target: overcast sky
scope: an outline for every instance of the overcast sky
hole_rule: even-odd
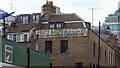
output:
[[[99,21],[101,21],[101,23],[103,23],[105,19],[106,16],[108,16],[108,14],[111,14],[115,12],[118,8],[118,1],[120,0],[51,0],[55,3],[52,3],[56,6],[60,7],[62,13],[75,13],[77,14],[87,22],[91,22],[92,20],[92,11],[89,9],[87,8],[97,8],[94,11],[94,25],[98,26]],[[12,0],[12,5],[13,3],[12,7],[13,7],[12,11],[15,11],[15,14],[13,15],[24,14],[33,13],[37,13],[41,12],[41,6],[46,3],[46,0]],[[11,12],[11,0],[0,0],[0,9],[1,9],[9,13]]]

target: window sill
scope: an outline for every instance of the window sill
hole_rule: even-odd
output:
[[[65,55],[69,54],[67,53],[61,53],[59,54]]]

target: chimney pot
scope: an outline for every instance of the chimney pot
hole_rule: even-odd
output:
[[[49,5],[53,6],[53,1],[49,1]]]
[[[53,1],[51,1],[51,5],[53,6]]]
[[[47,6],[49,3],[49,1],[47,0],[46,1]]]
[[[114,37],[114,34],[112,34],[112,37]]]
[[[115,35],[116,40],[117,39],[117,35]]]

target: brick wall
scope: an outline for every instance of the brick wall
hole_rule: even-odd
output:
[[[68,37],[54,38],[56,37],[52,38],[39,38],[36,42],[37,45],[39,45],[39,51],[45,53],[45,41],[52,41],[52,53],[49,54],[51,58],[51,62],[53,66],[75,66],[75,63],[81,63],[82,61],[84,67],[85,66],[90,66],[90,62],[92,66],[93,64],[97,65],[98,63],[98,41],[99,37],[91,30],[89,30],[89,35],[86,37],[80,37],[82,36],[76,37]],[[103,40],[101,38],[101,44],[100,42],[101,46],[100,44],[101,49],[100,62],[100,66],[114,66],[115,64],[115,58],[114,59],[113,57],[115,57],[115,51],[115,50],[111,48],[109,44],[108,44]],[[60,45],[61,47],[60,42],[62,40],[68,40],[68,53],[63,54],[61,53],[60,52],[60,48],[61,50]],[[106,60],[105,57],[105,50],[106,52]],[[94,48],[95,50],[95,55],[94,52]],[[111,58],[111,54],[112,55],[112,60]],[[95,48],[94,46],[95,44]]]

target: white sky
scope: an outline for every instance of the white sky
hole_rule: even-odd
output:
[[[87,8],[97,8],[99,9],[95,9],[94,12],[94,25],[98,26],[99,21],[101,21],[101,23],[103,23],[105,19],[106,16],[107,18],[108,14],[111,14],[115,12],[118,8],[118,1],[120,0],[52,0],[54,3],[54,5],[60,7],[62,13],[75,13],[77,14],[87,22],[91,22],[92,20],[92,11]],[[15,11],[15,14],[13,15],[23,14],[32,13],[36,13],[41,12],[41,7],[44,3],[45,5],[46,0],[12,0],[13,8],[12,12],[13,11]],[[0,0],[0,9],[1,9],[9,13],[11,12],[11,0]]]

